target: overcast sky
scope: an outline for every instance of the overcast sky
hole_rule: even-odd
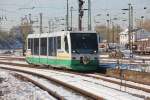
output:
[[[32,14],[32,19],[34,19],[37,17],[39,17],[39,13],[42,12],[43,14],[44,26],[48,26],[47,22],[49,19],[53,19],[55,17],[65,17],[66,13],[66,1],[68,0],[0,0],[0,17],[5,16],[7,17],[7,21],[2,21],[0,25],[4,28],[8,28],[8,29],[14,25],[19,25],[20,23],[21,18],[30,13]],[[94,19],[102,24],[105,24],[106,16],[107,13],[110,13],[111,17],[112,18],[117,17],[121,19],[127,19],[128,17],[128,12],[126,15],[122,15],[123,12],[127,12],[120,9],[124,8],[128,8],[128,4],[130,1],[133,5],[134,9],[134,17],[136,18],[140,18],[141,15],[143,15],[147,18],[150,18],[150,0],[91,0],[92,4],[92,20],[94,24]],[[69,0],[69,5],[70,7],[73,6],[75,10],[74,12],[73,10],[73,20],[74,26],[77,26],[77,22],[78,22],[77,16],[78,12],[77,13],[78,5],[78,0]],[[125,26],[127,26],[127,22],[116,21],[117,24],[121,24]],[[87,13],[85,13],[84,20],[84,25],[86,28],[87,18]],[[87,3],[85,3],[85,6],[83,7],[87,8]],[[142,8],[147,7],[146,11]],[[101,14],[101,16],[96,16],[97,14]],[[29,9],[33,7],[36,7],[33,9]],[[87,0],[83,0],[86,2],[89,1]],[[60,22],[63,23],[65,22]]]

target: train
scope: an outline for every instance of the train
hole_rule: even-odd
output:
[[[29,64],[38,65],[43,65],[58,68],[67,69],[77,71],[92,71],[97,70],[97,69],[99,65],[99,54],[98,49],[99,37],[96,32],[86,32],[78,31],[80,32],[66,31],[63,31],[59,32],[46,33],[38,34],[29,34],[27,37],[27,45],[26,56],[26,60]]]

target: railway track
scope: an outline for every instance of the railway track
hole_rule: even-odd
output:
[[[146,92],[150,93],[150,89],[148,88],[142,87],[141,85],[143,84],[140,84],[136,83],[139,85],[129,84],[130,82],[129,83],[127,82],[121,83],[120,80],[118,80],[107,77],[101,75],[91,74],[80,73],[67,71],[67,73],[69,73],[81,76],[91,77],[96,79],[103,80],[103,81],[111,83],[116,84],[124,88],[125,87],[126,88],[130,88]],[[32,66],[25,64],[19,64],[8,62],[0,62],[0,63],[16,66],[30,67],[34,67],[36,66]],[[56,70],[57,72],[61,72],[64,73],[64,72],[60,70]],[[121,91],[127,92],[131,92],[130,91],[126,91],[125,89]],[[138,96],[143,97],[144,99],[143,95],[139,95],[138,93]],[[94,83],[98,84],[100,83],[96,82]],[[37,67],[40,69],[41,69],[41,67]],[[133,93],[131,94],[137,95]],[[90,80],[85,80],[88,81]],[[109,87],[112,88],[114,87]],[[50,68],[49,70],[51,70]],[[106,86],[105,84],[104,86]],[[117,90],[119,90],[118,88]]]
[[[121,92],[117,90],[115,90],[111,88],[110,90],[111,90],[115,91],[117,95],[113,95],[111,91],[111,94],[107,93],[104,95],[104,94],[99,91],[106,91],[105,89],[103,90],[98,91],[99,89],[97,87],[101,88],[100,87],[100,86],[104,88],[110,88],[94,82],[93,83],[89,80],[87,80],[84,76],[84,80],[83,78],[82,81],[81,80],[82,79],[76,80],[73,79],[77,79],[77,77],[70,76],[70,75],[57,72],[53,71],[51,71],[51,75],[50,76],[55,76],[53,77],[57,77],[55,78],[49,77],[49,76],[47,73],[49,73],[49,71],[45,70],[42,72],[43,69],[35,70],[37,69],[29,68],[23,68],[22,70],[22,67],[20,68],[16,66],[15,67],[15,68],[10,66],[8,67],[0,67],[8,70],[10,70],[17,71],[26,73],[30,74],[34,74],[40,77],[44,77],[44,78],[48,79],[52,80],[51,79],[57,83],[57,82],[61,82],[62,76],[65,76],[65,80],[64,80],[65,82],[63,82],[64,86],[67,86],[70,90],[70,88],[76,91],[77,91],[82,94],[95,100],[102,100],[106,98],[106,99],[111,100],[120,100],[119,97],[123,98],[122,100],[125,100],[129,97],[127,96],[126,98],[126,94],[127,95],[131,96],[132,99],[130,100],[134,99],[133,100],[139,99],[140,100],[139,97],[142,98],[144,98],[140,96],[136,97],[137,95],[133,97],[131,94],[127,94],[126,92]],[[85,87],[85,86],[89,87],[90,85],[90,89],[94,88],[93,87],[93,84],[98,86],[95,86],[94,91],[96,91],[99,93],[93,93],[89,90],[88,89],[84,89]],[[67,82],[69,82],[74,83],[69,85],[68,84]],[[80,83],[76,82],[73,81],[78,81],[80,80],[81,82]],[[61,78],[56,79],[59,76]],[[81,83],[85,83],[84,85],[82,84],[81,86]],[[78,84],[78,86],[75,86],[75,84]],[[107,94],[107,96],[106,97],[102,97],[105,96],[106,95]],[[70,80],[71,77],[73,80]],[[66,80],[67,78],[68,81],[66,82]],[[87,83],[90,83],[89,86]],[[46,74],[43,74],[41,73],[45,73]],[[103,96],[99,96],[102,95],[103,95]],[[112,98],[114,99],[109,99]],[[82,88],[83,86],[84,88]],[[62,83],[61,84],[62,86]]]
[[[9,56],[1,56],[0,54],[0,60],[16,60],[21,61],[25,61],[25,57],[21,57]]]
[[[19,71],[16,72],[15,70],[15,74],[18,78],[18,76],[22,78],[24,78],[29,81],[36,85],[37,86],[46,91],[52,96],[56,98],[58,100],[70,100],[70,99],[74,100],[74,98],[81,98],[81,100],[91,100],[95,99],[91,97],[87,94],[85,95],[78,92],[78,91],[82,91],[81,90],[75,91],[75,88],[74,90],[71,86],[71,88],[62,82],[57,80],[52,80],[54,79],[49,78],[39,75],[38,75],[34,73],[31,73]],[[9,70],[11,70],[10,68]]]
[[[103,100],[105,99],[101,97],[91,93],[85,91],[79,88],[77,88],[73,86],[67,84],[61,81],[44,75],[35,73],[34,72],[24,71],[26,70],[22,70],[10,68],[6,67],[8,68],[2,68],[6,70],[10,70],[14,72],[15,72],[15,76],[18,77],[24,78],[24,79],[29,81],[30,82],[31,82],[42,89],[43,90],[47,91],[49,94],[58,100],[74,100],[78,99],[83,100]]]
[[[64,72],[64,71],[68,73],[82,75],[83,76],[92,77],[97,79],[101,79],[105,81],[107,81],[121,85],[122,84],[123,86],[128,85],[129,87],[133,87],[135,86],[131,86],[127,84],[125,84],[125,85],[121,83],[122,82],[118,82],[111,80],[109,80],[109,77],[112,78],[116,79],[116,78],[120,81],[122,79],[115,77],[110,76],[106,75],[106,74],[91,72],[95,74],[88,74],[76,72],[68,70],[62,70],[55,68],[48,67],[38,66],[30,65],[26,63],[14,63],[10,61],[11,62],[7,61],[1,61],[0,59],[0,63],[3,64],[7,64],[17,66],[29,67],[34,68],[41,68],[39,69],[43,68],[42,69],[44,68],[50,70],[55,70],[60,72]],[[148,83],[137,81],[134,80],[134,82],[132,79],[132,83],[133,82],[145,85],[150,85],[150,83]],[[131,80],[124,80],[127,81],[131,81]]]
[[[32,83],[36,86],[42,89],[43,90],[48,92],[54,99],[55,100],[55,99],[58,100],[56,99],[63,100],[64,100],[64,97],[60,95],[59,95],[55,92],[48,88],[42,84],[33,79],[33,76],[23,73],[20,73],[16,72],[12,74],[14,75],[14,76],[22,80],[25,80]],[[29,76],[30,76],[30,77],[29,78]],[[32,78],[31,79],[31,77],[32,77]]]
[[[49,95],[49,93],[47,91],[35,84],[26,78],[21,76],[15,72],[8,70],[0,69],[0,100],[32,100],[30,99],[35,100],[57,100],[57,98],[52,95]]]

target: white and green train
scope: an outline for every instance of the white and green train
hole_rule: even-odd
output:
[[[29,34],[27,38],[27,44],[26,61],[31,64],[38,65],[48,65],[54,67],[60,68],[64,68],[79,71],[87,71],[96,70],[99,64],[98,44],[99,40],[97,34],[94,32],[84,32],[63,31],[59,32],[48,33],[36,34]]]

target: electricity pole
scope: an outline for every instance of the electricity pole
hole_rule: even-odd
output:
[[[67,9],[66,22],[66,29],[68,32],[69,28],[69,5],[68,0],[67,1]]]
[[[114,40],[115,35],[114,37],[115,33],[114,28],[114,22],[112,22],[112,27],[113,35],[112,38],[114,44],[115,42],[115,38]]]
[[[130,54],[130,58],[131,56],[131,52],[132,48],[131,41],[131,14],[132,16],[131,11],[132,13],[131,8],[131,4],[129,2],[128,6],[129,4],[129,10],[128,8],[129,12],[129,23],[128,32],[129,44]]]
[[[127,9],[121,9],[124,10],[128,10],[129,12],[129,22],[128,31],[128,35],[129,43],[128,41],[130,53],[130,58],[133,57],[132,50],[133,40],[134,38],[132,33],[133,27],[133,5],[132,7],[131,3],[128,4],[129,8]],[[132,37],[132,42],[131,40]]]
[[[88,30],[90,31],[92,29],[91,22],[91,0],[88,0]]]
[[[133,6],[131,6],[131,40],[132,38],[131,45],[131,52],[132,50],[131,55],[132,59],[133,57],[133,46],[134,38],[134,34],[132,30],[134,29],[134,24],[133,19],[134,21],[133,16]]]
[[[73,27],[72,24],[72,16],[73,8],[72,5],[70,9],[71,13],[71,32]]]
[[[42,27],[42,13],[40,13],[40,34],[44,33],[43,32]]]
[[[143,21],[144,17],[145,16],[141,16],[140,27],[140,28],[144,28],[143,27],[144,19]]]
[[[29,16],[29,23],[32,24],[31,15],[30,13]]]
[[[48,23],[49,27],[49,33],[51,33],[51,21],[49,19]]]
[[[33,33],[32,29],[32,25],[33,23],[31,19],[31,14],[29,14],[29,18],[30,30],[29,34]]]
[[[110,24],[110,20],[109,19],[105,21],[107,21],[107,28],[106,26],[107,30],[107,41],[109,44],[109,30]]]
[[[109,35],[110,29],[109,31],[110,25],[110,20],[111,22],[110,18],[110,14],[108,12],[107,15],[106,15],[108,19],[106,20],[107,24],[107,28],[106,26],[107,32],[107,43],[111,42],[110,41]]]

